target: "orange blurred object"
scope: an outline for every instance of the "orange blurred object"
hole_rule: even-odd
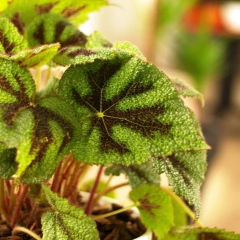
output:
[[[197,4],[187,11],[183,18],[184,24],[188,31],[192,32],[196,32],[199,28],[206,26],[213,33],[219,35],[226,34],[226,30],[223,23],[221,15],[221,8],[219,4],[211,3],[204,3],[202,4]]]

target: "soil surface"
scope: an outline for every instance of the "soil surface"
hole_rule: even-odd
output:
[[[99,232],[99,236],[101,240],[131,240],[138,237],[143,234],[146,230],[145,226],[141,222],[138,217],[134,217],[131,210],[126,211],[113,216],[97,220],[96,221],[97,228]],[[17,233],[14,235],[12,235],[12,228],[5,223],[4,221],[0,221],[0,240],[36,240],[28,235],[24,233]],[[108,204],[108,207],[102,206],[98,206],[93,209],[92,215],[98,215],[107,213],[122,208],[122,207],[116,204],[110,204],[110,209]],[[39,227],[36,229],[31,229],[41,237],[43,233]],[[79,202],[77,205],[81,206],[83,204]]]

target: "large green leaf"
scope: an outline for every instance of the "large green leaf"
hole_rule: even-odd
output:
[[[0,53],[7,53],[11,54],[24,49],[27,47],[27,43],[25,39],[19,33],[15,26],[6,18],[0,18]]]
[[[59,42],[61,45],[61,47],[70,46],[72,45],[83,46],[86,44],[87,40],[86,36],[81,32],[73,25],[66,20],[66,19],[59,15],[50,13],[46,13],[41,15],[34,19],[28,27],[26,31],[26,35],[30,46],[35,46],[45,44],[55,43]]]
[[[105,174],[107,175],[111,174],[117,176],[118,176],[122,173],[126,175],[126,176],[129,180],[129,183],[133,189],[134,188],[141,186],[143,184],[147,184],[159,186],[160,184],[160,177],[153,167],[151,162],[147,162],[139,165],[132,165],[128,166],[120,165],[114,165],[109,167],[105,170]]]
[[[111,162],[122,164],[126,164],[146,162],[149,156],[169,156],[176,152],[185,152],[193,150],[199,150],[207,148],[200,131],[199,127],[196,122],[192,117],[192,112],[184,106],[184,105],[171,81],[165,75],[152,65],[137,58],[133,57],[126,52],[114,51],[113,49],[110,61],[105,60],[96,60],[92,63],[70,67],[65,73],[60,81],[60,93],[65,100],[75,106],[82,115],[87,139],[86,146],[83,144],[80,152],[82,160],[92,163],[103,163],[107,164]],[[91,56],[89,56],[91,62]]]
[[[76,108],[81,116],[85,137],[80,140],[78,145],[73,151],[76,158],[87,163],[108,165],[112,163],[126,165],[143,163],[151,159],[159,173],[166,172],[176,192],[188,198],[191,204],[195,204],[199,211],[199,189],[202,182],[206,166],[204,149],[208,148],[204,140],[198,123],[191,110],[185,107],[174,84],[168,77],[154,66],[134,56],[133,52],[128,53],[126,49],[123,51],[113,48],[111,49],[102,49],[98,52],[85,54],[83,64],[72,66],[66,71],[60,81],[59,92],[64,99]],[[196,193],[196,197],[192,197]]]
[[[170,197],[162,190],[158,187],[153,185],[143,185],[137,188],[136,188],[130,192],[130,198],[135,202],[139,204],[138,208],[140,212],[142,222],[151,230],[153,230],[159,239],[163,239],[164,235],[169,231],[173,224],[173,209]]]
[[[96,0],[92,1],[86,0],[77,0],[79,1],[71,0],[30,0],[32,1],[24,0],[14,0],[6,10],[1,14],[7,17],[13,21],[18,27],[24,28],[24,26],[29,24],[32,20],[38,16],[38,15],[50,12],[61,15],[66,18],[77,26],[83,23],[88,19],[88,15],[92,12],[98,10],[99,8],[108,4],[107,0]]]
[[[41,220],[42,224],[43,236],[42,240],[54,240],[58,239],[65,240],[99,240],[98,233],[95,223],[89,216],[85,215],[82,209],[74,207],[69,205],[67,200],[59,197],[45,186],[42,187],[44,191],[47,199],[53,210],[48,211],[43,215]]]
[[[232,232],[227,232],[226,230],[214,228],[213,229],[207,228],[180,228],[170,233],[168,234],[170,235],[165,236],[164,240],[200,240],[204,239],[209,240],[238,240],[240,239],[240,235]]]
[[[29,183],[42,181],[50,177],[53,173],[59,162],[64,155],[68,154],[73,147],[71,145],[76,137],[80,137],[80,126],[77,117],[75,117],[75,111],[63,101],[55,97],[51,97],[45,98],[35,98],[35,84],[29,72],[25,69],[19,67],[16,63],[6,60],[0,60],[0,133],[0,142],[4,143],[7,149],[17,149],[16,157],[14,155],[14,162],[8,157],[9,161],[2,159],[1,165],[1,169],[8,169],[10,162],[15,170],[15,177],[20,178],[21,176],[23,182]],[[3,170],[1,177],[6,177]],[[11,177],[7,173],[7,178]],[[41,95],[45,95],[42,91]],[[4,152],[5,156],[8,152]],[[16,162],[18,165],[16,170]]]

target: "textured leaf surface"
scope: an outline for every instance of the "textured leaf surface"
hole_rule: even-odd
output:
[[[13,53],[24,49],[27,47],[27,43],[23,37],[23,36],[20,35],[17,29],[8,19],[4,18],[0,18],[0,52],[5,53]]]
[[[204,179],[204,174],[206,170],[206,160],[205,162],[206,155],[206,151],[190,151],[188,152],[181,152],[175,153],[167,157],[163,157],[152,159],[159,174],[165,172],[166,172],[169,182],[169,184],[173,186],[175,191],[177,195],[184,196],[189,202],[191,204],[195,206],[196,214],[197,219],[200,213],[201,206],[200,199],[200,187]]]
[[[39,67],[43,65],[48,63],[57,53],[60,46],[57,42],[56,44],[42,45],[43,46],[23,50],[13,55],[8,59],[10,59],[18,63],[20,66],[28,68],[35,67]]]
[[[16,63],[5,60],[0,60],[0,133],[0,142],[2,142],[10,149],[17,149],[17,153],[15,159],[16,163],[13,164],[14,170],[18,162],[18,166],[14,176],[18,177],[22,177],[22,181],[27,183],[43,181],[52,175],[59,162],[64,155],[69,153],[72,148],[71,144],[74,139],[75,133],[79,138],[80,134],[79,130],[80,128],[79,122],[75,116],[75,111],[64,102],[57,98],[51,97],[43,99],[40,98],[39,102],[34,102],[35,94],[35,84],[29,72],[25,69],[19,67]],[[2,165],[2,169],[7,169],[9,163],[3,159]]]
[[[224,230],[215,228],[212,229],[208,228],[203,228],[181,229],[180,227],[180,229],[170,233],[169,235],[165,236],[164,240],[200,240],[204,239],[218,240],[238,240],[240,239],[240,235],[232,232],[228,232]]]
[[[76,139],[81,138],[81,127],[73,109],[60,99],[53,97],[48,97],[50,98],[41,99],[38,104],[38,106],[34,112],[35,120],[35,128],[32,137],[32,146],[37,150],[37,154],[31,164],[26,170],[22,178],[22,181],[28,183],[36,182],[40,182],[51,177],[59,163],[65,155],[69,154],[71,150],[76,143]]]
[[[30,46],[35,46],[45,44],[55,43],[59,42],[61,45],[61,47],[72,46],[70,45],[84,46],[87,40],[86,36],[81,32],[75,26],[70,23],[64,18],[62,16],[50,13],[46,13],[39,16],[31,22],[26,31],[27,39]]]
[[[11,149],[6,149],[6,148],[3,143],[2,145],[0,142],[0,177],[5,179],[9,179],[16,171],[17,167],[17,163],[15,161],[16,151],[17,150],[13,148]]]
[[[72,0],[34,0],[30,1],[22,0],[14,0],[11,4],[2,14],[2,15],[7,17],[11,19],[17,25],[22,28],[27,25],[35,18],[39,15],[50,12],[52,13],[59,14],[68,19],[77,26],[78,26],[87,20],[90,13],[99,9],[99,8],[108,4],[107,0],[93,0],[95,1],[83,0],[78,1]]]
[[[181,81],[177,79],[172,79],[172,81],[174,84],[176,88],[179,93],[179,95],[183,96],[184,97],[195,97],[199,99],[201,101],[202,105],[204,105],[204,101],[203,96],[201,93],[196,90],[191,86],[185,82]]]
[[[142,222],[150,229],[153,230],[159,239],[162,239],[164,236],[170,229],[173,224],[173,210],[171,200],[169,196],[162,190],[156,186],[147,185],[143,185],[137,188],[136,188],[130,192],[130,198],[135,202],[141,203],[138,207],[141,217]]]
[[[27,108],[32,104],[31,100],[35,92],[35,84],[29,72],[25,69],[21,68],[15,63],[11,61],[5,60],[0,59],[0,104],[1,110],[3,114],[3,119],[6,123],[11,125],[17,113],[21,110]]]
[[[134,56],[139,58],[145,61],[145,58],[137,48],[129,43],[125,42],[116,42],[113,46],[101,38],[97,32],[93,36],[89,36],[86,44],[86,48],[78,47],[63,48],[55,57],[54,60],[57,64],[65,66],[68,65],[73,65],[89,63],[93,62],[96,60],[108,60],[115,59],[119,55],[123,57],[129,58],[130,56]]]
[[[185,107],[177,92],[169,79],[161,72],[152,65],[133,57],[126,52],[112,51],[111,57],[116,56],[111,61],[103,60],[83,65],[70,67],[65,73],[60,81],[60,93],[66,100],[77,108],[83,115],[85,130],[87,137],[87,145],[81,149],[82,157],[85,161],[106,164],[111,161],[118,163],[127,164],[145,162],[151,154],[159,156],[170,156],[175,152],[205,149],[207,146],[202,138],[201,133],[196,121],[192,117],[191,111]]]
[[[118,176],[122,173],[126,175],[126,176],[129,180],[129,184],[134,188],[141,186],[143,184],[147,184],[159,186],[160,184],[160,177],[159,175],[152,166],[152,162],[147,162],[140,165],[129,165],[131,166],[115,165],[111,166],[106,169],[105,172],[108,176],[110,174]]]
[[[79,119],[83,124],[85,137],[73,151],[75,158],[88,163],[107,165],[111,163],[124,165],[139,164],[147,161],[150,157],[159,173],[166,172],[176,192],[188,199],[190,203],[195,205],[198,213],[200,208],[199,189],[202,182],[206,166],[205,157],[205,151],[199,151],[207,148],[197,121],[192,112],[185,107],[175,87],[167,76],[152,65],[127,52],[116,49],[104,49],[96,53],[96,59],[91,55],[85,55],[85,64],[72,66],[65,72],[60,82],[59,91],[63,98],[77,109],[81,115]]]
[[[54,240],[58,239],[65,240],[97,240],[99,239],[98,235],[98,231],[96,229],[96,224],[89,216],[85,215],[82,209],[74,207],[69,205],[67,199],[60,198],[56,194],[52,192],[45,186],[43,186],[44,191],[47,199],[49,203],[53,209],[47,212],[43,215],[41,220],[42,224],[43,234],[43,240]]]

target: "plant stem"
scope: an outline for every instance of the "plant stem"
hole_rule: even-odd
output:
[[[18,226],[14,228],[12,232],[12,234],[14,234],[18,232],[23,232],[38,240],[42,240],[42,238],[40,238],[37,234],[30,230],[24,227],[22,227]]]
[[[4,180],[2,179],[0,179],[0,211],[3,215],[7,222],[9,222],[9,220],[10,220],[8,215],[6,211],[4,210],[7,209],[5,204],[4,193]]]
[[[94,196],[96,192],[100,179],[103,169],[103,166],[100,166],[99,169],[97,176],[92,189],[90,193],[90,196],[85,208],[85,212],[88,216],[89,215],[92,209],[93,204],[94,200]]]
[[[165,187],[161,187],[164,191],[176,201],[182,208],[193,220],[193,221],[201,227],[203,228],[204,226],[202,222],[200,221],[202,220],[196,219],[196,217],[193,211],[183,202],[181,198],[177,196],[174,192]]]
[[[79,162],[76,162],[74,167],[72,175],[70,181],[68,183],[67,188],[65,188],[64,197],[66,194],[66,197],[69,197],[75,194],[73,193],[76,193],[79,179],[81,174],[83,170],[82,167],[85,165]]]
[[[51,187],[51,191],[56,192],[59,190],[59,180],[60,176],[63,163],[64,159],[63,162],[62,160],[58,166],[53,178]]]
[[[17,204],[15,208],[12,216],[12,220],[11,227],[14,227],[15,226],[17,222],[19,217],[19,213],[22,206],[22,204],[28,192],[29,185],[25,185],[24,187],[22,184],[23,190],[21,194],[19,194],[19,198]]]
[[[95,219],[95,221],[100,219],[108,217],[121,213],[130,209],[137,206],[136,204],[131,204],[133,205],[130,205],[126,207],[110,212],[105,214],[95,216],[91,216],[94,221]]]

